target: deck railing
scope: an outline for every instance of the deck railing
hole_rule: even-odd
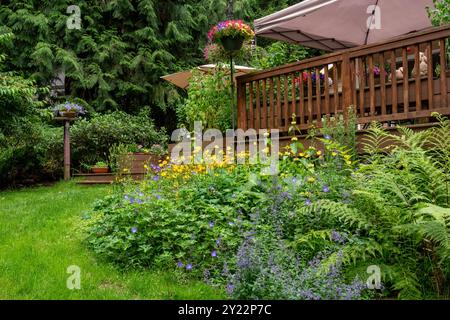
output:
[[[450,115],[450,72],[448,68],[448,39],[450,35],[450,25],[445,27],[431,28],[425,31],[396,38],[388,42],[354,48],[243,76],[237,77],[238,113],[238,126],[243,129],[278,129],[282,132],[287,132],[291,124],[293,113],[298,127],[305,130],[313,124],[320,127],[322,118],[337,115],[349,107],[354,106],[360,126],[372,121],[391,122],[406,120],[414,120],[429,117],[433,111]]]

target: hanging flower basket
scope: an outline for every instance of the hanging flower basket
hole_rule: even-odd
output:
[[[255,34],[251,27],[240,20],[230,20],[221,22],[212,28],[208,34],[208,38],[211,43],[215,43],[221,45],[225,51],[230,52],[235,52],[241,50],[243,45],[244,41],[249,40],[253,38]]]
[[[233,37],[231,36],[225,36],[220,39],[222,45],[224,49],[228,52],[235,52],[241,50],[242,47],[245,39],[244,37],[238,36]]]

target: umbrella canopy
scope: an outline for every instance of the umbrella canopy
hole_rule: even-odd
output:
[[[332,51],[383,41],[397,36],[424,29],[432,26],[426,8],[434,8],[433,0],[307,0],[255,21],[255,29],[257,35],[300,44],[309,47]]]
[[[191,69],[187,71],[180,72],[160,77],[163,79],[170,82],[179,87],[185,89],[189,86],[189,81],[192,75]],[[256,69],[248,67],[242,66],[235,66],[235,77],[246,74],[256,71]],[[215,71],[217,66],[214,64],[210,64],[206,65],[198,66],[197,69],[206,73],[211,73]]]

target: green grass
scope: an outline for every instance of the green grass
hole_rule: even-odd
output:
[[[0,299],[220,299],[225,298],[224,293],[216,290],[201,282],[189,281],[171,272],[120,270],[105,262],[99,261],[83,242],[79,226],[83,213],[90,209],[94,201],[110,192],[111,186],[80,186],[73,183],[59,183],[51,187],[42,187],[11,191],[0,192]],[[69,290],[66,285],[68,276],[67,269],[71,264],[81,267],[81,290]]]

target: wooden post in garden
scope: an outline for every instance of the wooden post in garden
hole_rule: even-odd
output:
[[[70,140],[70,121],[66,120],[64,122],[64,180],[66,181],[70,180],[70,173],[71,161]]]
[[[69,181],[71,177],[71,158],[70,137],[70,122],[77,120],[75,119],[77,118],[63,117],[55,117],[56,122],[57,121],[62,121],[64,124],[64,179],[65,181]]]

